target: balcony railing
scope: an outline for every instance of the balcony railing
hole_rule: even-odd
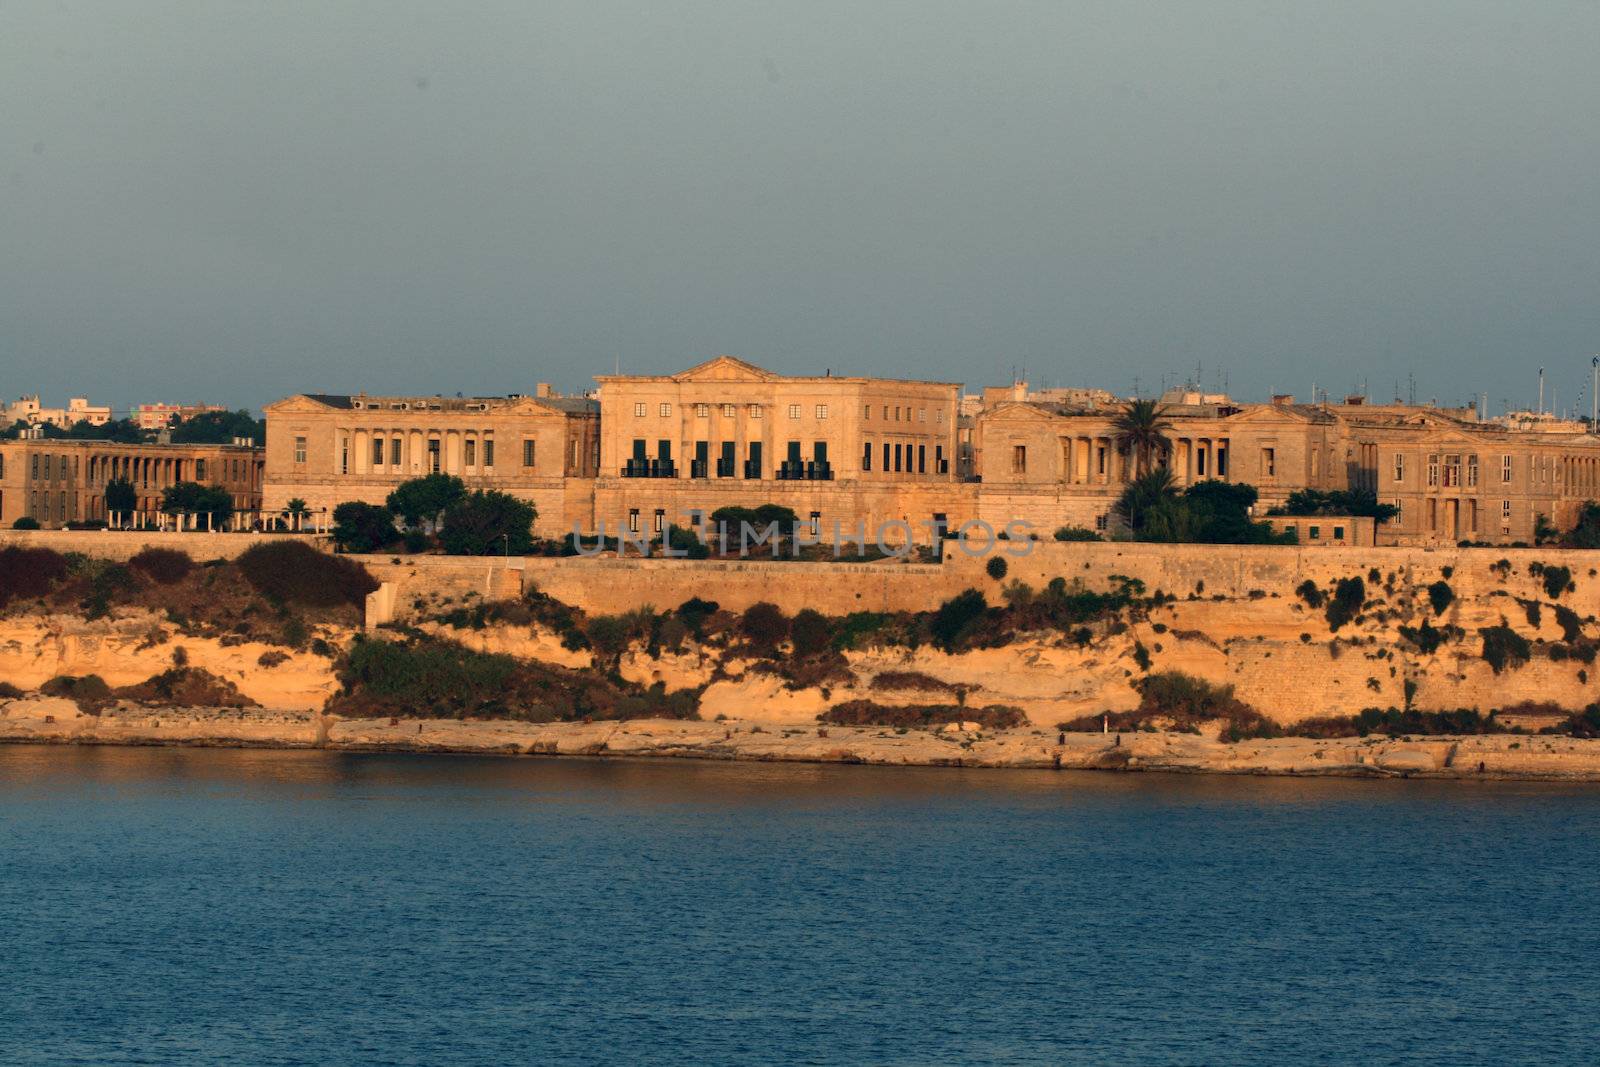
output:
[[[669,459],[630,459],[620,471],[621,478],[677,478],[677,470],[674,463]]]
[[[833,477],[831,464],[826,462],[804,461],[789,461],[780,465],[777,470],[777,480],[832,481]]]

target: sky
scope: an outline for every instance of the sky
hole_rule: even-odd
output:
[[[493,394],[590,387],[593,373],[668,373],[726,353],[781,371],[962,380],[972,389],[1013,380],[1147,393],[1187,378],[1253,401],[1273,392],[1402,394],[1454,404],[1485,392],[1490,411],[1535,404],[1540,365],[1556,406],[1588,405],[1591,359],[1600,346],[1600,2],[1041,2],[473,2],[0,0],[0,395],[86,393],[102,402],[204,401],[252,407],[298,391]]]

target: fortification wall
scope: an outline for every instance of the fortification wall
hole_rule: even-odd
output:
[[[95,530],[79,531],[57,530],[22,531],[0,530],[0,548],[8,546],[49,548],[61,553],[76,552],[99,558],[126,560],[148,547],[179,548],[196,560],[227,559],[235,558],[253,545],[266,541],[301,540],[320,548],[327,548],[327,539],[316,535],[202,532],[178,532]]]

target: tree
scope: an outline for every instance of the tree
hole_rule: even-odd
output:
[[[104,493],[106,512],[108,516],[117,516],[121,522],[126,522],[138,506],[138,499],[135,487],[128,479],[118,477],[107,482]]]
[[[1128,484],[1113,507],[1114,513],[1136,534],[1145,528],[1148,513],[1177,497],[1171,470],[1162,466],[1140,476]]]
[[[775,559],[786,537],[791,536],[798,522],[797,514],[789,507],[768,503],[752,508],[737,506],[728,506],[716,509],[710,516],[713,530],[725,523],[728,537],[728,544],[737,550],[743,543],[741,539],[743,524],[748,523],[757,536],[770,525],[777,524],[778,532],[772,542],[772,554]]]
[[[194,516],[196,527],[221,528],[231,516],[234,509],[231,496],[222,489],[193,482],[180,482],[163,490],[161,509],[163,513],[180,517]]]
[[[790,621],[776,605],[763,601],[752,605],[746,609],[740,623],[741,629],[753,647],[770,651],[790,634]]]
[[[137,444],[145,441],[145,433],[132,419],[109,420],[102,424],[95,424],[85,420],[76,421],[68,430],[66,436],[72,439],[113,441],[118,443]]]
[[[444,513],[439,533],[441,545],[449,555],[485,555],[489,554],[526,555],[532,550],[534,542],[531,527],[537,516],[536,508],[530,503],[497,490],[478,490],[456,500]]]
[[[291,529],[298,530],[303,527],[305,518],[310,514],[309,508],[303,498],[295,497],[287,501],[282,513],[289,522]]]
[[[1600,548],[1600,505],[1591,500],[1585,502],[1580,506],[1575,526],[1562,537],[1562,543],[1564,547],[1589,549]]]
[[[171,440],[175,443],[194,443],[227,444],[238,438],[249,438],[253,444],[265,444],[265,421],[254,418],[248,411],[242,409],[234,412],[204,412],[178,422],[171,427]]]
[[[1302,489],[1291,492],[1284,504],[1271,510],[1268,514],[1302,516],[1370,516],[1380,523],[1386,522],[1398,512],[1394,505],[1379,503],[1374,489],[1332,490]]]
[[[1172,427],[1165,417],[1168,409],[1159,405],[1153,400],[1134,399],[1113,419],[1114,439],[1118,450],[1125,454],[1132,452],[1135,458],[1135,476],[1143,476],[1150,468],[1152,455],[1170,451],[1170,441],[1166,434]]]
[[[357,501],[340,503],[333,511],[332,539],[341,551],[361,553],[375,551],[400,540],[401,535],[395,526],[393,514],[385,507]]]
[[[694,530],[680,527],[674,524],[668,524],[663,533],[664,543],[676,554],[689,559],[707,559],[711,551],[699,538]]]
[[[388,495],[387,504],[390,511],[400,516],[407,526],[423,526],[431,532],[438,526],[441,516],[466,495],[465,485],[459,477],[440,473],[436,473],[404,482]]]

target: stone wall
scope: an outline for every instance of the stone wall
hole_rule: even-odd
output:
[[[240,533],[229,533],[95,530],[87,531],[46,530],[21,531],[0,529],[0,548],[13,545],[20,547],[46,547],[62,553],[76,552],[100,558],[126,560],[148,547],[181,549],[198,561],[235,558],[253,545],[272,540],[301,540],[320,548],[327,547],[327,538],[313,535]]]

